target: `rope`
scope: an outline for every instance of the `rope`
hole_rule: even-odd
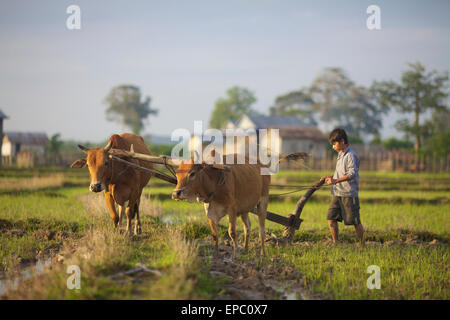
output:
[[[283,193],[277,194],[275,194],[269,195],[269,198],[272,198],[279,197],[294,193],[299,192],[304,190],[313,189],[318,189],[324,186],[314,187],[316,186],[299,186],[299,188],[295,190]],[[332,185],[325,185],[325,187],[329,187]],[[271,187],[273,186],[277,186],[275,185],[271,185]]]

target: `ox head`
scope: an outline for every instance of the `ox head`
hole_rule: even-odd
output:
[[[112,141],[110,140],[107,145],[103,148],[89,149],[81,145],[77,145],[83,152],[87,154],[86,158],[79,159],[72,163],[71,168],[81,168],[87,165],[89,170],[90,176],[90,185],[89,190],[93,192],[99,192],[105,190],[107,185],[107,182],[111,177],[112,172],[111,167],[112,163],[108,156],[108,152],[112,146]]]
[[[208,202],[212,194],[215,194],[219,186],[224,183],[224,171],[231,171],[231,167],[219,164],[208,164],[204,163],[200,164],[195,164],[193,160],[185,162],[183,160],[176,171],[177,181],[177,185],[172,194],[172,199],[177,200],[186,200],[190,202],[197,200],[200,202]]]

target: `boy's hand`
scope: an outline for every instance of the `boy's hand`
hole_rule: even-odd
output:
[[[335,179],[331,176],[328,177],[327,176],[325,182],[329,185],[330,185],[334,184],[338,181]]]

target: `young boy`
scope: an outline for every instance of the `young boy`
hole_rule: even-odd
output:
[[[336,168],[334,175],[322,177],[328,185],[332,185],[331,187],[332,199],[327,214],[327,219],[334,244],[339,242],[339,234],[337,221],[342,222],[343,219],[345,225],[354,225],[357,237],[363,245],[363,240],[364,230],[360,220],[359,211],[360,208],[358,195],[359,173],[358,174],[360,161],[357,155],[349,146],[347,135],[344,129],[340,128],[336,128],[329,134],[329,141],[333,148],[338,154]]]

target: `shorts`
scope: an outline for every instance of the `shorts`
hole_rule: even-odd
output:
[[[345,225],[357,225],[361,223],[360,219],[359,210],[360,210],[359,199],[358,197],[349,197],[333,196],[327,213],[327,220],[336,220],[340,222],[343,220]]]

